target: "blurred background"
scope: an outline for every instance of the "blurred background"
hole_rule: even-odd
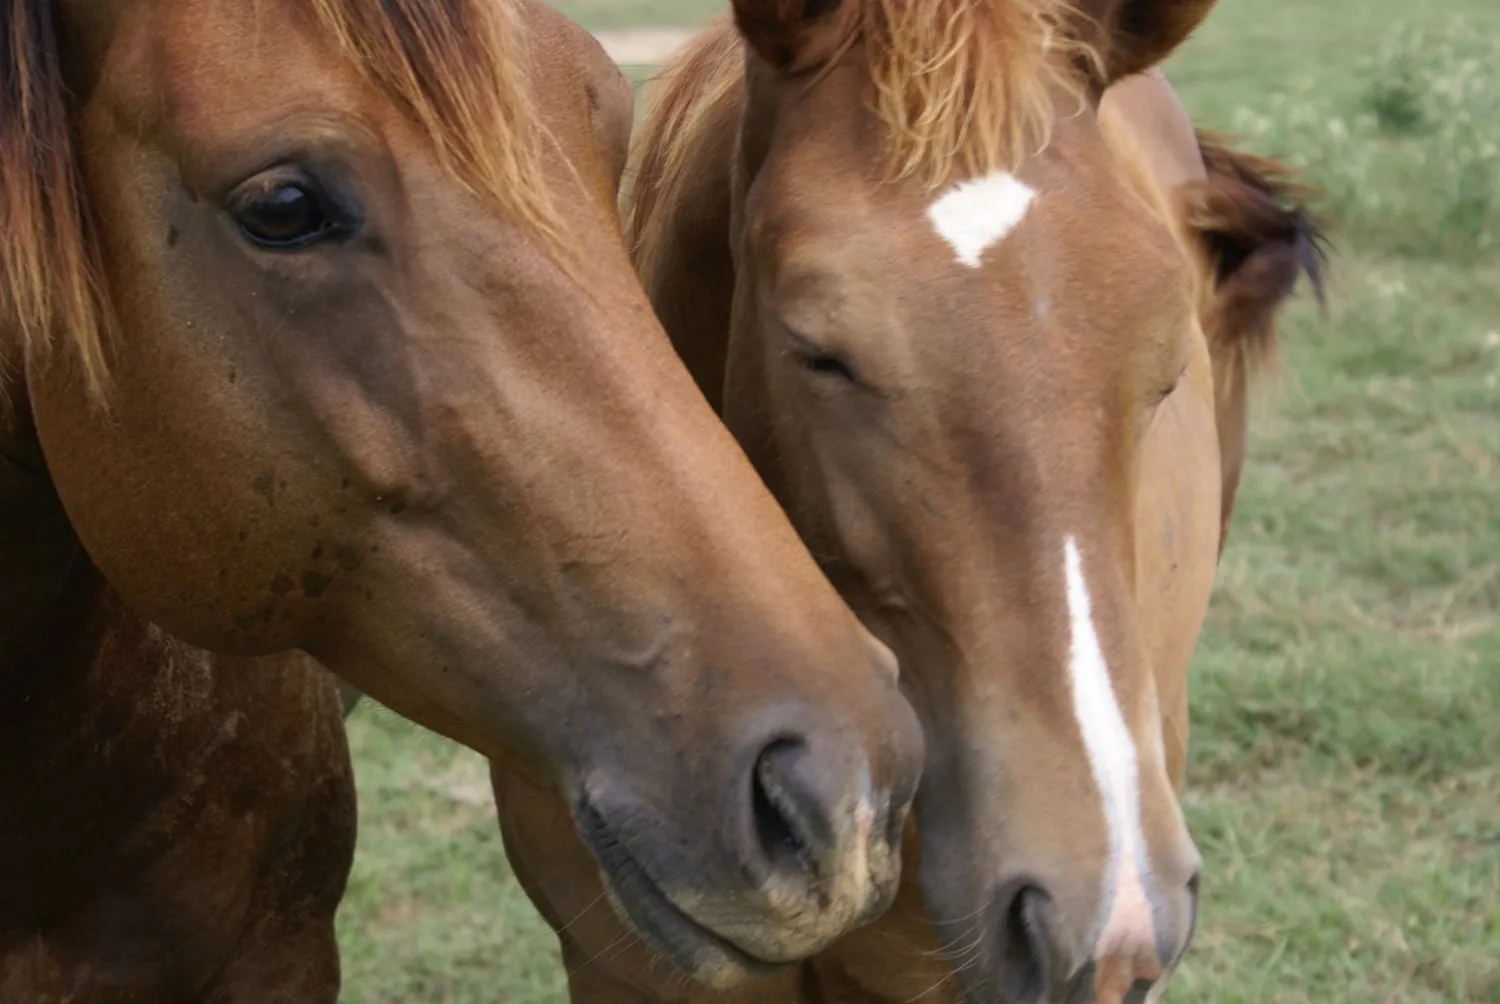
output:
[[[1237,135],[1245,148],[1303,167],[1336,241],[1327,315],[1304,293],[1283,315],[1281,376],[1255,406],[1250,463],[1194,669],[1191,763],[1184,807],[1206,862],[1203,911],[1196,943],[1168,996],[1172,1001],[1325,1004],[1336,1002],[1500,1002],[1500,2],[1453,0],[1419,5],[1398,0],[1225,0],[1166,69],[1200,126]],[[361,811],[358,858],[340,920],[347,1004],[561,1004],[567,996],[553,938],[508,875],[483,761],[365,701],[350,719]],[[561,0],[559,8],[597,34],[639,85],[690,29],[722,10],[726,0]]]

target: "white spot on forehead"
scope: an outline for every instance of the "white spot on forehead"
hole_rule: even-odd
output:
[[[934,201],[928,208],[927,215],[939,235],[953,248],[959,263],[978,269],[984,251],[1000,241],[1022,221],[1035,194],[1033,189],[1009,173],[995,172],[984,177],[957,184]]]
[[[1137,752],[1118,703],[1093,618],[1091,599],[1075,539],[1071,535],[1065,539],[1064,560],[1071,637],[1069,671],[1074,711],[1097,787],[1101,795],[1111,854],[1104,876],[1104,918],[1095,957],[1111,955],[1129,943],[1154,946],[1155,932],[1143,868],[1147,864],[1140,818]]]

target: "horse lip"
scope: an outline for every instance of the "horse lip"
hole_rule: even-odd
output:
[[[584,794],[575,799],[574,816],[577,829],[598,865],[611,899],[627,922],[652,949],[672,961],[679,969],[704,982],[717,983],[728,971],[737,977],[756,978],[785,969],[787,964],[764,960],[750,954],[692,918],[672,902],[646,867],[635,857]]]

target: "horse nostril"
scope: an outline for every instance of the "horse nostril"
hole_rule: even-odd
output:
[[[752,777],[752,814],[760,849],[768,861],[778,868],[792,864],[800,866],[805,860],[807,850],[805,841],[787,815],[778,805],[778,800],[767,791],[765,759],[770,752],[769,748],[757,761]],[[779,742],[776,746],[791,744]],[[785,801],[784,794],[780,800]]]
[[[836,797],[824,790],[834,779],[823,776],[805,744],[795,740],[779,740],[766,747],[757,760],[752,775],[752,814],[760,849],[773,871],[816,875],[822,858],[836,852],[834,826],[830,817]]]
[[[1200,885],[1200,872],[1195,872],[1187,883],[1188,901],[1188,914],[1186,932],[1182,945],[1178,950],[1177,958],[1171,961],[1170,965],[1173,969],[1184,954],[1185,955],[1194,938],[1198,916],[1198,912]]]
[[[997,917],[995,956],[996,975],[1007,1000],[1022,1004],[1037,1004],[1046,999],[1051,983],[1051,943],[1047,916],[1049,899],[1045,892],[1033,885],[1022,885],[1002,908]]]

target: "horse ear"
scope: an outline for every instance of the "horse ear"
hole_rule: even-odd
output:
[[[778,69],[791,69],[805,65],[819,27],[825,27],[833,21],[842,0],[732,0],[735,22],[743,38],[759,56]]]
[[[1198,237],[1210,265],[1213,302],[1205,328],[1215,343],[1238,342],[1253,357],[1271,354],[1274,316],[1305,273],[1320,304],[1324,299],[1324,275],[1327,265],[1327,239],[1318,218],[1305,205],[1315,192],[1293,180],[1293,172],[1279,163],[1232,149],[1222,137],[1199,130],[1198,140],[1206,171],[1206,180],[1185,184],[1179,194],[1188,229]]]
[[[1164,61],[1205,19],[1218,0],[1085,0],[1078,6],[1096,22],[1099,33],[1094,40],[1103,59],[1106,86],[1122,77],[1148,69]]]

